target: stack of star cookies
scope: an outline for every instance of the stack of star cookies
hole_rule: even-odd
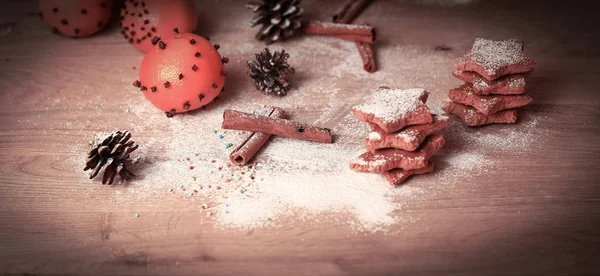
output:
[[[449,121],[447,117],[432,115],[426,103],[429,93],[423,89],[413,89],[403,90],[386,87],[380,87],[369,101],[353,107],[352,111],[355,117],[369,124],[372,131],[368,136],[365,141],[367,151],[356,158],[350,161],[350,169],[357,171],[382,173],[391,184],[398,185],[412,175],[433,172],[433,163],[429,161],[430,157],[436,153],[444,145],[445,141],[443,137],[434,133],[447,125]]]
[[[497,123],[515,123],[517,119],[517,113],[516,108],[522,107],[531,103],[532,99],[524,94],[526,87],[525,78],[534,68],[536,62],[523,54],[524,42],[512,39],[501,41],[495,41],[477,38],[471,49],[467,54],[456,61],[453,76],[466,82],[459,87],[450,90],[448,95],[451,101],[445,104],[443,108],[446,112],[453,114],[461,118],[467,126],[478,126]]]

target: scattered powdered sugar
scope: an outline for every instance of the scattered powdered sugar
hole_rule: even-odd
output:
[[[525,78],[522,76],[516,76],[514,77],[509,77],[508,82],[508,86],[512,87],[513,88],[517,88],[524,87],[526,84]]]
[[[368,139],[373,140],[381,140],[382,138],[381,134],[377,132],[371,132],[370,134],[369,132]]]
[[[407,142],[411,142],[416,140],[419,133],[419,132],[412,129],[411,129],[407,131],[401,131],[396,134],[397,137],[406,141]]]
[[[374,115],[374,117],[381,118],[382,121],[387,123],[396,121],[404,117],[409,113],[415,111],[420,106],[424,104],[422,100],[428,93],[423,89],[417,88],[402,90],[403,89],[378,88],[371,99],[364,103],[354,107],[355,110],[365,113]]]

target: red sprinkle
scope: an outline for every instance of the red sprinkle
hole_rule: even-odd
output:
[[[222,188],[219,186],[216,187],[218,191],[219,190]]]
[[[190,158],[188,157],[185,159],[188,161],[190,161]]]
[[[185,188],[181,188],[182,192],[183,191],[187,190]]]
[[[227,178],[229,179],[225,179],[226,184],[227,183],[231,181],[231,179]]]
[[[219,167],[218,170],[222,170],[222,167]]]
[[[227,167],[231,167],[231,164],[229,163],[228,162]]]
[[[196,190],[194,190],[194,193],[198,193],[198,191]]]
[[[208,185],[208,188],[211,188],[211,185]]]
[[[217,161],[215,160],[211,160],[211,163],[215,163]]]
[[[179,159],[176,160],[179,162],[181,162],[181,160]]]
[[[241,175],[245,175],[245,172],[241,172]]]
[[[199,153],[195,153],[195,156],[199,156]]]
[[[189,169],[192,170],[194,169],[194,166],[190,166]]]

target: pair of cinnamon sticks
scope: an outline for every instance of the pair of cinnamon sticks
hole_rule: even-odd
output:
[[[372,1],[373,0],[349,0],[340,10],[334,14],[333,18],[333,22],[340,23],[348,24],[350,23],[363,12]],[[364,70],[371,73],[376,71],[377,68],[375,58],[374,51],[371,43],[367,43],[360,41],[356,41],[356,45],[363,62],[363,66]]]
[[[287,115],[281,108],[273,107],[267,111],[268,116],[264,116],[237,111],[228,109],[224,111],[222,128],[225,129],[252,131],[237,148],[232,151],[230,155],[230,161],[234,164],[240,166],[244,165],[251,160],[254,156],[272,135],[276,135],[298,139],[326,143],[333,143],[333,138],[330,130],[326,128],[321,128],[285,119]]]
[[[350,24],[357,16],[361,14],[364,10],[373,0],[350,0],[338,11],[333,15],[333,23],[317,21],[304,22],[303,32],[308,34],[329,35],[337,37],[341,39],[355,41],[358,50],[363,62],[363,66],[364,70],[371,73],[376,71],[376,64],[372,45],[375,41],[376,35],[375,29],[368,25],[356,25]]]

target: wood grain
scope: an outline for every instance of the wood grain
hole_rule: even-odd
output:
[[[402,84],[408,86],[432,83],[439,92],[459,83],[450,76],[452,59],[467,50],[475,37],[503,38],[516,37],[527,41],[526,52],[537,59],[538,67],[528,82],[528,92],[535,102],[523,110],[521,120],[534,116],[541,121],[535,132],[547,134],[536,152],[493,151],[500,174],[478,177],[407,202],[395,213],[413,218],[413,222],[396,225],[391,233],[357,233],[342,225],[326,222],[335,218],[324,215],[318,223],[289,220],[281,228],[242,231],[217,229],[210,219],[198,219],[197,203],[157,194],[150,199],[118,200],[122,189],[143,189],[132,184],[108,188],[85,179],[75,161],[91,134],[108,129],[127,129],[145,122],[127,115],[128,101],[139,95],[129,86],[143,56],[121,38],[115,25],[93,38],[74,40],[50,34],[47,25],[28,13],[36,12],[36,1],[2,1],[0,12],[0,161],[0,274],[11,275],[594,275],[599,270],[600,224],[600,82],[598,78],[600,34],[593,9],[581,4],[550,1],[480,1],[467,6],[449,7],[400,1],[375,1],[359,20],[376,26],[381,36],[378,46],[380,71],[398,70],[421,76]],[[245,26],[251,16],[240,1],[197,1],[202,23],[199,30],[224,46],[248,41],[254,33]],[[407,60],[393,60],[393,45],[417,45],[421,51],[429,51],[441,43],[453,48],[437,71],[421,72]],[[317,74],[330,70],[326,53],[316,52],[313,57],[296,58],[296,68],[311,68],[297,73],[297,85],[307,84]],[[244,76],[244,64],[232,62],[225,101],[241,101],[252,89]],[[347,92],[348,106],[364,98],[357,92],[369,89],[382,81],[365,72],[365,78],[354,82],[343,78],[332,79],[331,86]],[[314,1],[303,1],[307,17],[326,21],[344,1]],[[327,94],[315,93],[314,99],[292,118],[308,122],[329,108]],[[167,118],[154,128],[135,132],[139,144],[160,133]],[[234,62],[261,50],[262,44],[253,42],[246,53],[227,53]],[[333,48],[348,42],[322,39]],[[154,158],[165,157],[162,148],[152,150]],[[448,145],[457,149],[466,145],[448,140]],[[343,108],[332,113],[336,117],[349,112]],[[140,219],[132,219],[132,210],[140,210]],[[294,40],[282,46],[293,48]],[[494,127],[476,131],[497,131]]]

